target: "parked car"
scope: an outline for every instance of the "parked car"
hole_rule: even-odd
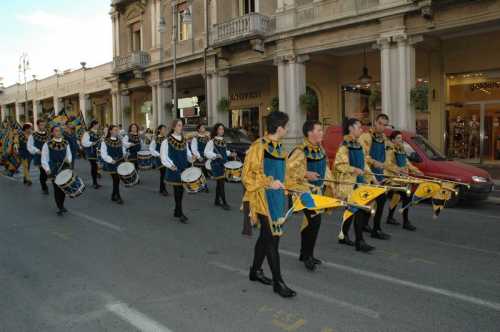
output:
[[[244,133],[238,129],[232,128],[226,128],[224,137],[229,149],[230,150],[237,153],[239,159],[243,162],[247,151],[252,143],[251,139]],[[196,129],[186,126],[184,130],[187,138],[189,140],[196,134]],[[211,133],[212,127],[206,127],[207,131]]]
[[[440,179],[456,181],[466,183],[470,185],[469,189],[464,186],[460,186],[458,196],[449,201],[447,205],[451,207],[456,205],[461,200],[471,200],[475,201],[486,200],[489,196],[493,189],[494,184],[490,175],[487,171],[471,165],[449,159],[422,136],[414,133],[403,131],[402,133],[406,152],[409,160],[427,176],[435,177]],[[333,162],[336,153],[343,139],[342,128],[339,126],[331,126],[326,129],[323,145],[331,162]],[[393,130],[386,130],[386,134],[388,137]]]

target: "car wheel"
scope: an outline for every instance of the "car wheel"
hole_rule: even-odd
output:
[[[447,201],[446,202],[445,206],[447,207],[445,208],[453,208],[457,207],[461,199],[461,195],[460,194],[453,197],[453,198]]]

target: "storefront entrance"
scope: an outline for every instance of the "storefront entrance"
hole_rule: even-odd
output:
[[[260,136],[259,123],[259,107],[252,107],[254,108],[235,109],[230,111],[230,128],[234,128],[241,129],[247,134],[252,141],[256,139]]]

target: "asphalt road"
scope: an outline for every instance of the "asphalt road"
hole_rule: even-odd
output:
[[[189,195],[184,201],[190,224],[182,225],[173,220],[173,197],[158,196],[158,173],[141,173],[141,185],[121,191],[126,205],[120,206],[110,202],[111,183],[108,176],[103,176],[104,187],[99,190],[88,188],[82,197],[67,201],[66,206],[71,212],[64,217],[56,217],[53,196],[42,196],[38,183],[26,188],[14,179],[0,178],[0,331],[275,331],[337,332],[342,331],[500,331],[500,210],[498,205],[489,203],[445,210],[438,220],[431,219],[431,207],[425,204],[411,211],[412,220],[419,230],[412,233],[393,226],[385,226],[385,230],[393,235],[390,241],[367,240],[378,248],[371,254],[361,254],[335,242],[341,216],[337,213],[324,219],[317,247],[317,256],[326,262],[315,272],[308,272],[298,260],[300,215],[293,217],[286,227],[286,234],[281,242],[282,266],[285,281],[299,293],[295,299],[283,299],[274,294],[271,288],[248,281],[247,272],[251,262],[255,238],[241,236],[242,216],[239,210],[241,187],[237,184],[227,185],[229,201],[233,209],[227,212],[213,206],[213,182],[210,194]],[[89,170],[85,161],[77,164],[78,173],[88,181]]]

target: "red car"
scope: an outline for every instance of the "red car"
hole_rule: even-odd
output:
[[[459,196],[448,202],[447,206],[454,206],[461,200],[465,199],[472,200],[486,200],[493,189],[494,184],[490,175],[487,171],[467,164],[451,160],[438,151],[435,147],[422,136],[414,133],[404,131],[402,132],[408,159],[427,176],[466,183],[470,185],[469,190],[464,186],[460,187]],[[326,129],[323,144],[329,158],[332,163],[334,161],[337,150],[343,139],[342,128],[339,126],[331,126]],[[388,129],[385,134],[389,136],[392,130]]]

